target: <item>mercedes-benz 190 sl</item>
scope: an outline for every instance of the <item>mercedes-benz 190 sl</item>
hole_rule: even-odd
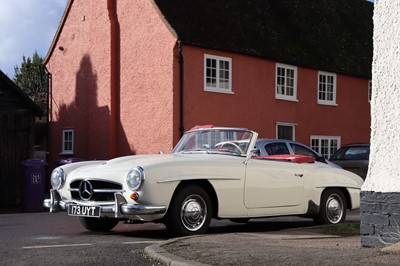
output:
[[[206,233],[212,218],[246,222],[254,218],[287,215],[299,215],[312,218],[319,224],[334,224],[344,221],[347,209],[360,208],[360,190],[363,180],[357,175],[306,156],[288,155],[260,156],[260,152],[255,148],[258,134],[248,129],[205,126],[195,128],[185,133],[174,149],[171,154],[137,155],[122,157],[106,161],[91,161],[79,162],[63,165],[54,169],[51,175],[51,183],[50,198],[44,200],[44,205],[52,212],[65,211],[72,216],[77,216],[86,229],[94,231],[109,231],[121,221],[129,223],[156,222],[164,223],[169,230],[176,235],[187,235]]]

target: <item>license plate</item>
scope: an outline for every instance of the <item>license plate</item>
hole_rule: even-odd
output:
[[[100,207],[91,206],[73,205],[69,205],[68,208],[68,215],[73,216],[96,217],[100,217]]]

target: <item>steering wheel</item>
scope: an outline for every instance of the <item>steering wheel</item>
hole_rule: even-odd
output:
[[[244,152],[240,147],[240,146],[233,142],[227,141],[217,144],[221,146],[219,147],[222,148],[227,145],[231,145],[233,146],[240,151],[241,154],[245,153]]]

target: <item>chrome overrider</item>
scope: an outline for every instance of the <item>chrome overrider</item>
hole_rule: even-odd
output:
[[[65,211],[68,209],[68,205],[75,204],[85,205],[90,206],[96,206],[100,207],[101,217],[125,218],[129,219],[129,216],[135,216],[161,214],[165,214],[167,209],[166,206],[148,206],[137,204],[130,204],[126,201],[121,192],[114,193],[114,202],[108,202],[104,204],[98,204],[95,202],[90,202],[84,203],[80,201],[76,201],[68,202],[63,201],[60,196],[56,189],[50,189],[50,199],[45,199],[42,205],[46,208],[49,208],[49,212],[54,212]]]

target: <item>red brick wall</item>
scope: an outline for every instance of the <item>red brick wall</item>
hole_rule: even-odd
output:
[[[346,144],[352,142],[369,142],[370,130],[370,108],[368,100],[368,80],[360,78],[337,74],[337,106],[329,106],[317,104],[318,82],[318,70],[298,67],[297,102],[288,101],[275,99],[275,62],[247,56],[218,51],[208,50],[195,47],[184,46],[185,70],[185,128],[188,129],[194,125],[209,124],[224,126],[232,126],[245,127],[258,131],[261,137],[276,138],[276,122],[297,123],[295,136],[297,140],[310,146],[310,135],[341,136],[341,143]],[[203,70],[204,54],[220,56],[232,58],[232,85],[233,95],[204,91]]]

